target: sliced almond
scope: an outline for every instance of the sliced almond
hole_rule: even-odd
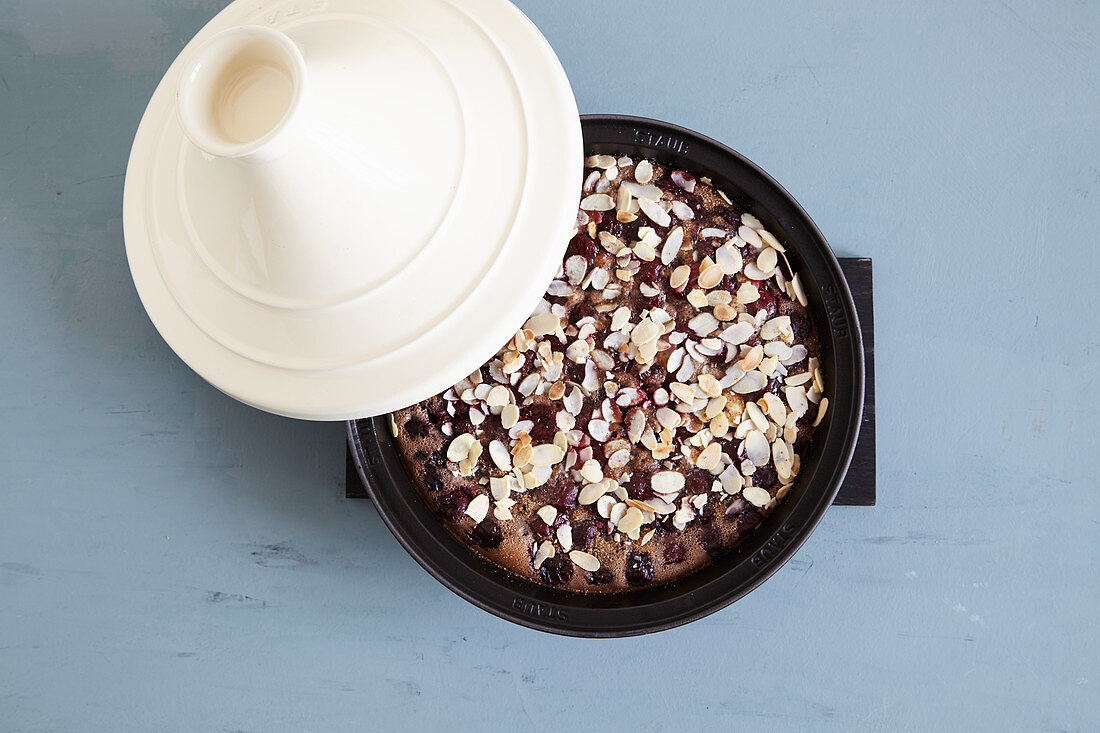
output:
[[[536,337],[554,333],[560,328],[560,318],[552,313],[540,313],[530,317],[524,326],[525,330],[529,330]]]
[[[585,571],[592,572],[599,570],[600,566],[599,560],[594,556],[586,552],[579,550],[573,550],[569,552],[569,556],[573,563]]]
[[[534,447],[531,459],[531,464],[535,466],[550,466],[559,463],[564,457],[564,452],[561,447],[553,444],[543,444]]]
[[[677,471],[670,470],[655,472],[651,478],[651,487],[656,493],[663,494],[675,494],[682,490],[685,484],[685,478],[683,474]]]
[[[470,452],[471,447],[477,440],[473,434],[467,433],[463,433],[452,440],[447,451],[447,459],[456,463],[466,459]]]
[[[578,494],[578,503],[581,505],[590,505],[597,502],[600,498],[606,494],[609,489],[609,485],[602,481],[598,483],[591,483],[584,486]]]
[[[480,494],[470,501],[464,513],[469,516],[477,523],[483,521],[487,514],[490,507],[490,500],[488,495],[484,494]]]
[[[699,375],[698,380],[699,387],[708,397],[716,398],[720,396],[722,392],[720,382],[714,376],[704,373]]]
[[[511,456],[506,446],[500,440],[492,440],[489,445],[489,451],[490,457],[499,470],[503,472],[509,472],[512,468]]]
[[[659,226],[666,227],[671,223],[671,217],[661,206],[651,199],[639,197],[638,201],[640,209],[648,218]],[[611,204],[608,209],[613,208],[614,202],[608,197],[606,197],[608,202]]]
[[[609,195],[602,193],[587,195],[580,203],[580,208],[584,210],[595,211],[608,211],[615,208],[615,202]]]
[[[624,533],[628,533],[632,532],[640,527],[643,521],[643,514],[637,507],[631,506],[625,510],[622,516],[616,524],[617,529]]]
[[[710,470],[716,467],[720,463],[722,452],[719,442],[712,442],[702,451],[696,459],[696,466],[701,469]]]
[[[756,507],[762,507],[771,501],[771,496],[768,491],[759,487],[750,486],[745,488],[741,491],[744,498]]]
[[[682,227],[677,227],[670,231],[661,249],[661,260],[663,264],[668,265],[672,263],[680,249],[684,240],[684,231]]]

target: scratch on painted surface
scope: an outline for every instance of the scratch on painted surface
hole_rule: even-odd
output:
[[[277,543],[276,544],[254,545],[255,549],[251,553],[254,563],[262,567],[285,568],[304,566],[317,565],[317,561],[306,556],[288,545]]]
[[[1032,423],[1032,430],[1038,434],[1043,434],[1047,426],[1047,418],[1050,412],[1052,394],[1050,389],[1043,389],[1038,405],[1033,400],[1030,409],[1034,416]]]
[[[227,593],[219,591],[207,591],[205,598],[207,603],[215,605],[224,604],[254,607],[267,607],[266,601],[241,594]]]

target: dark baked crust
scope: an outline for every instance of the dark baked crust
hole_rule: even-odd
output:
[[[528,579],[577,591],[614,592],[682,577],[722,555],[749,533],[789,490],[815,425],[826,408],[816,336],[800,285],[783,256],[783,245],[706,181],[644,161],[591,156],[577,226],[562,268],[538,311],[493,361],[449,391],[390,416],[405,467],[427,503],[456,536],[491,561]]]

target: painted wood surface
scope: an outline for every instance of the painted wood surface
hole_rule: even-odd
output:
[[[513,627],[461,601],[421,571],[390,536],[369,503],[343,498],[343,425],[295,422],[255,412],[210,389],[173,356],[145,317],[128,277],[121,236],[122,176],[131,139],[154,85],[186,40],[223,6],[214,0],[0,0],[0,730],[227,731],[434,730],[1092,731],[1100,729],[1098,429],[1100,341],[1100,7],[1094,2],[789,2],[521,0],[562,58],[583,112],[625,112],[673,120],[729,143],[769,171],[801,201],[840,253],[875,258],[879,504],[833,510],[795,558],[757,592],[704,621],[656,636],[604,642],[556,638]]]

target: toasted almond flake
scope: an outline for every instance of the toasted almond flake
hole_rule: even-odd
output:
[[[760,339],[769,341],[782,338],[786,335],[791,333],[791,321],[790,316],[782,315],[784,316],[777,316],[765,322],[760,329]]]
[[[631,452],[629,449],[622,449],[612,452],[607,459],[607,464],[609,468],[617,470],[623,468],[629,463]]]
[[[788,386],[797,386],[802,385],[809,381],[813,378],[813,374],[810,372],[804,372],[798,374],[792,375],[785,378],[785,384]]]
[[[663,208],[654,201],[648,198],[639,197],[638,201],[640,209],[648,218],[659,226],[666,227],[671,223],[671,217]],[[613,203],[608,196],[608,202]]]
[[[630,320],[631,313],[630,309],[624,306],[620,306],[614,313],[612,317],[611,326],[611,331],[618,331],[628,324]]]
[[[516,468],[521,468],[530,464],[533,456],[533,448],[529,445],[525,445],[520,448],[513,457],[513,466]]]
[[[721,438],[727,435],[729,428],[729,423],[728,419],[724,413],[720,412],[709,422],[709,429],[713,438]]]
[[[593,459],[588,459],[581,467],[579,472],[584,480],[590,483],[597,483],[602,481],[604,477],[600,463]]]
[[[508,477],[490,477],[490,491],[494,500],[501,500],[507,498],[510,493],[510,489]]]
[[[596,502],[609,491],[609,486],[607,482],[602,481],[598,483],[591,483],[584,486],[578,494],[578,503],[581,505],[590,505]]]
[[[684,231],[682,227],[676,227],[670,231],[661,249],[661,260],[663,264],[668,265],[672,263],[680,249],[684,240]]]
[[[563,551],[569,551],[572,546],[572,529],[568,522],[559,526],[555,532],[556,537]]]
[[[712,375],[704,373],[699,375],[698,380],[699,387],[708,397],[716,398],[720,396],[722,391],[719,381]]]
[[[704,308],[709,304],[705,292],[697,288],[695,288],[689,292],[686,298],[690,304],[697,308]]]
[[[507,448],[500,440],[492,440],[489,445],[489,453],[491,458],[498,469],[504,472],[510,471],[512,467],[511,457]]]
[[[749,486],[742,489],[742,494],[747,501],[757,507],[763,507],[771,501],[771,497],[768,491],[759,487],[753,486]]]
[[[763,349],[759,344],[749,349],[742,361],[742,368],[747,371],[755,369],[758,367],[763,359]]]
[[[600,566],[600,562],[596,557],[586,552],[579,550],[573,550],[569,552],[569,556],[573,563],[585,571],[592,572],[599,570]]]
[[[740,304],[746,304],[754,302],[759,299],[759,292],[757,287],[751,282],[744,282],[738,289],[736,296],[736,302]]]
[[[695,217],[695,213],[687,204],[679,200],[673,200],[671,203],[671,213],[673,214],[682,221],[692,221]]]
[[[666,407],[662,407],[657,410],[655,416],[659,424],[671,430],[678,428],[681,423],[681,415],[676,411]]]
[[[677,397],[681,401],[685,403],[691,403],[695,398],[695,390],[693,386],[679,382],[672,382],[669,388],[673,395]]]
[[[786,251],[783,246],[772,233],[765,229],[757,228],[757,232],[763,242],[767,245],[773,248],[778,252],[782,253]]]
[[[529,331],[536,337],[554,333],[560,328],[560,320],[558,316],[552,313],[540,313],[530,317],[523,328]]]
[[[804,386],[789,387],[784,388],[784,393],[787,399],[787,403],[794,414],[799,418],[808,411],[808,403],[807,394]]]
[[[630,181],[623,181],[621,185],[628,188],[632,196],[637,199],[648,199],[653,202],[660,200],[663,194],[662,190],[655,185],[649,184],[640,184]]]
[[[596,211],[608,211],[615,208],[615,202],[609,195],[602,193],[597,193],[585,197],[580,203],[580,208],[585,210]]]
[[[616,159],[614,156],[603,154],[598,154],[587,157],[584,162],[585,168],[596,168],[607,169],[616,164]]]
[[[589,421],[588,426],[588,434],[595,440],[602,442],[606,442],[610,437],[610,427],[608,422],[604,420],[594,419]]]
[[[631,443],[638,443],[645,428],[646,420],[644,412],[640,409],[635,409],[630,412],[628,418],[628,438]]]
[[[644,185],[650,183],[653,177],[653,168],[651,163],[647,160],[642,160],[635,166],[634,175],[636,181],[640,184]]]
[[[708,336],[719,326],[719,322],[711,313],[703,312],[691,319],[687,326],[700,337]]]
[[[764,466],[768,461],[771,454],[770,446],[763,432],[755,429],[749,431],[744,440],[744,449],[746,457],[750,460],[757,466]]]
[[[614,496],[607,494],[605,494],[598,499],[596,503],[598,514],[605,519],[609,519],[612,508],[616,505],[616,500]]]
[[[787,446],[782,439],[772,442],[772,458],[777,474],[781,480],[786,480],[790,478],[793,466]]]
[[[616,526],[626,511],[627,511],[628,507],[624,502],[617,502],[610,509],[609,521],[612,526]]]
[[[778,257],[778,252],[770,247],[766,247],[759,255],[756,262],[757,267],[763,272],[770,272],[776,268]]]
[[[748,244],[758,250],[763,247],[763,242],[754,228],[742,224],[738,230],[738,236]]]
[[[713,306],[713,315],[720,321],[727,322],[735,320],[738,315],[737,309],[730,305],[721,303]]]
[[[765,411],[771,421],[781,426],[785,423],[787,415],[786,407],[780,398],[771,392],[767,392],[762,395],[761,399],[764,403]]]
[[[701,270],[698,279],[698,284],[700,288],[709,289],[717,286],[725,275],[722,269],[716,265],[712,265]]]
[[[733,390],[738,394],[750,394],[762,390],[766,385],[767,379],[763,374],[755,370],[751,370],[733,385]]]
[[[742,257],[739,250],[728,244],[717,249],[715,257],[716,263],[724,275],[734,275],[742,270],[743,262]]]
[[[548,525],[552,525],[557,517],[558,511],[553,505],[545,505],[536,512],[539,518]]]
[[[583,396],[579,388],[574,386],[569,393],[565,397],[563,401],[563,405],[568,412],[574,416],[579,414],[583,405]]]
[[[628,533],[632,532],[641,526],[643,519],[643,513],[636,507],[630,505],[625,511],[616,524],[618,531]]]
[[[638,242],[633,249],[634,254],[640,259],[647,262],[652,261],[656,258],[656,253],[654,248],[645,242]]]
[[[555,401],[561,399],[564,394],[566,386],[564,381],[559,380],[551,385],[547,391],[547,396],[550,400]]]
[[[754,262],[747,264],[744,269],[744,275],[751,280],[758,281],[766,280],[771,277],[772,272],[764,272],[759,269]]]
[[[746,402],[745,407],[745,411],[749,418],[759,431],[767,431],[769,422],[763,412],[757,404],[753,402]]]
[[[738,345],[747,341],[754,335],[755,329],[751,323],[743,322],[737,322],[723,330],[718,336],[721,340],[733,345]]]
[[[822,397],[819,403],[816,417],[812,424],[816,428],[822,420],[827,410],[829,402],[828,397]]]
[[[700,453],[696,459],[696,466],[701,469],[710,470],[716,467],[720,463],[722,452],[719,442],[712,442]]]
[[[486,401],[490,407],[502,407],[511,401],[511,393],[509,389],[502,385],[496,385],[490,389],[486,397]]]
[[[555,552],[555,548],[551,542],[549,540],[542,542],[535,554],[532,561],[533,566],[536,570],[540,568],[544,561],[554,556]]]
[[[643,535],[640,542],[640,546],[644,546],[650,542],[654,535],[656,530],[651,528],[645,535]]]
[[[724,469],[719,478],[723,491],[727,494],[734,495],[741,491],[744,483],[744,479],[738,471],[736,466],[731,464]]]
[[[624,187],[620,186],[617,191],[615,200],[617,213],[629,213],[632,197],[628,189]]]
[[[655,323],[647,317],[642,319],[631,331],[631,342],[640,347],[644,344],[651,342],[657,339],[663,330],[660,325]]]
[[[741,224],[750,227],[755,230],[761,228],[762,224],[757,217],[748,213],[741,214]]]
[[[447,451],[447,459],[456,463],[466,459],[471,451],[471,447],[476,441],[476,437],[470,433],[463,433],[452,440]]]
[[[683,474],[677,471],[669,470],[655,472],[651,478],[651,484],[652,488],[656,493],[663,494],[673,494],[677,493],[683,489],[685,481]]]
[[[790,284],[794,292],[795,297],[802,306],[807,307],[808,303],[798,274],[795,274]]]
[[[727,397],[720,395],[709,400],[706,408],[705,409],[705,418],[709,420],[716,416],[724,410],[727,404]]]
[[[465,514],[471,517],[477,524],[484,520],[490,507],[490,500],[488,495],[484,494],[480,494],[470,501],[466,509]]]

